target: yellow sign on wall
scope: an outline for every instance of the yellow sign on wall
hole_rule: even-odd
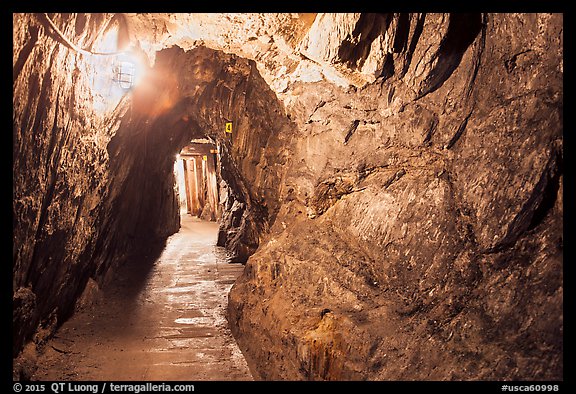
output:
[[[207,161],[207,155],[203,155],[203,161]]]
[[[225,128],[225,132],[228,133],[232,133],[232,122],[226,122]]]

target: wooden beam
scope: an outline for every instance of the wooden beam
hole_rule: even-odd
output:
[[[187,167],[188,169],[187,161],[189,160],[183,159],[182,158],[184,173],[184,182],[185,188],[184,192],[186,196],[187,212],[189,214],[191,214],[192,210],[192,202],[190,198],[189,185],[189,177]]]

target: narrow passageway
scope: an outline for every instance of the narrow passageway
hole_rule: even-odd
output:
[[[12,211],[12,381],[182,381],[211,380],[298,381],[564,381],[564,168],[564,14],[555,7],[547,12],[470,12],[233,13],[13,12]],[[24,392],[41,387],[16,384]]]
[[[225,315],[228,291],[243,269],[243,265],[226,263],[224,250],[216,246],[218,224],[204,221],[185,215],[181,219],[181,230],[167,240],[165,247],[156,260],[153,255],[149,261],[135,259],[119,269],[111,284],[99,297],[96,305],[77,313],[60,328],[53,339],[46,346],[46,352],[41,357],[34,379],[43,380],[253,380],[245,360],[230,332]]]

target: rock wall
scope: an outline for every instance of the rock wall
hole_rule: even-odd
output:
[[[64,43],[58,41],[43,14],[13,14],[14,37],[13,68],[13,219],[13,355],[17,353],[34,332],[53,329],[58,320],[71,313],[73,302],[82,290],[94,268],[90,261],[90,243],[98,234],[97,218],[101,201],[108,181],[106,144],[117,128],[111,120],[117,113],[122,113],[122,104],[114,111],[118,100],[105,97],[110,86],[101,70],[111,66],[111,57],[78,55]],[[116,42],[109,43],[101,33],[112,21],[113,15],[51,15],[67,36],[77,36],[77,45],[103,51],[115,50]],[[88,88],[93,84],[98,86],[93,89]]]
[[[461,15],[394,15],[362,25],[367,16],[353,16],[357,23],[344,23],[342,15],[317,17],[302,47],[311,59],[333,65],[359,80],[371,63],[378,79],[359,88],[336,88],[326,81],[293,83],[286,94],[287,111],[298,126],[282,207],[268,239],[249,260],[245,272],[231,290],[229,309],[231,326],[257,377],[264,379],[501,380],[561,379],[563,371],[562,190],[562,16],[533,14]],[[383,63],[375,60],[374,48],[386,48]]]

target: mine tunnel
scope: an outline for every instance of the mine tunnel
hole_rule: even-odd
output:
[[[563,14],[357,13],[177,14],[129,13],[13,13],[13,277],[13,380],[466,380],[563,380]]]

